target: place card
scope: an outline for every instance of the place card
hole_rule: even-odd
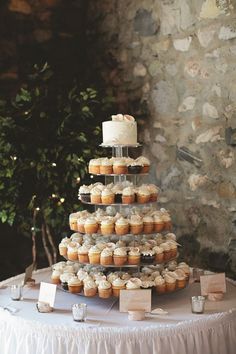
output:
[[[226,282],[225,273],[220,273],[216,274],[206,275],[200,276],[201,295],[204,296],[208,295],[210,293],[225,293],[226,291]]]
[[[40,283],[40,288],[38,301],[41,302],[47,303],[53,308],[55,300],[57,285],[43,282]]]
[[[145,312],[150,312],[151,310],[151,290],[149,289],[140,289],[138,290],[120,290],[119,305],[119,311],[122,312],[127,312],[131,310],[145,310]]]
[[[32,274],[35,267],[35,263],[32,263],[32,264],[28,266],[25,270],[25,274],[23,284],[24,286],[28,280],[32,278]]]

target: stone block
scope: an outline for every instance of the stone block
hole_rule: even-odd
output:
[[[197,97],[189,96],[185,98],[181,104],[178,109],[179,112],[184,112],[192,110],[194,108],[196,100],[196,98]]]
[[[188,51],[192,40],[192,37],[191,36],[181,39],[174,39],[173,44],[175,49],[179,51],[185,52]]]
[[[207,116],[211,118],[214,118],[215,119],[219,117],[217,109],[212,105],[207,102],[205,102],[203,106],[202,112],[203,114],[203,116]]]
[[[142,8],[137,11],[134,20],[134,25],[133,23],[134,29],[134,31],[138,33],[141,36],[151,36],[155,35],[158,31],[159,27],[159,23],[155,20],[154,20],[152,16],[152,12]]]
[[[164,115],[170,115],[175,114],[177,109],[178,103],[178,97],[176,91],[174,87],[171,83],[162,80],[155,86],[151,94],[153,103],[156,111],[157,112]]]

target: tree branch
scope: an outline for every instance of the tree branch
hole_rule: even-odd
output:
[[[52,266],[53,262],[52,256],[48,247],[47,242],[47,236],[45,228],[45,225],[43,221],[41,228],[41,232],[43,245],[48,261],[49,265]]]
[[[57,261],[57,249],[56,247],[52,236],[48,225],[46,222],[45,220],[45,223],[46,231],[48,238],[49,242],[52,248],[53,254],[53,262],[56,263]]]

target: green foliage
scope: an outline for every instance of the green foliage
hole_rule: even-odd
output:
[[[110,99],[101,99],[95,89],[91,88],[82,89],[75,81],[70,89],[64,87],[54,75],[47,63],[41,68],[36,65],[24,84],[18,91],[14,97],[0,100],[0,198],[1,202],[0,213],[0,220],[11,225],[14,223],[28,234],[32,225],[32,217],[34,209],[42,211],[47,223],[55,230],[62,230],[67,226],[68,214],[79,208],[77,194],[78,180],[87,178],[87,164],[90,159],[100,153],[97,148],[101,140],[101,122],[108,114]]]

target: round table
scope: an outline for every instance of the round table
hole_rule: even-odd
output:
[[[83,297],[65,292],[59,289],[57,291],[54,311],[50,313],[39,313],[36,309],[40,281],[50,282],[50,268],[35,271],[33,276],[37,285],[33,288],[24,288],[22,301],[10,301],[8,285],[19,283],[24,279],[23,274],[0,283],[0,354],[120,354],[160,354],[190,354],[200,353],[209,354],[234,354],[236,349],[236,284],[227,280],[227,292],[224,297],[223,301],[215,302],[206,301],[204,314],[199,315],[191,313],[190,296],[201,294],[199,283],[193,283],[183,290],[178,292],[162,296],[153,295],[152,308],[159,307],[168,311],[168,315],[147,315],[144,321],[129,321],[127,314],[119,312],[119,300],[114,298],[105,299]],[[73,322],[70,305],[84,301],[88,307],[88,320],[84,323]],[[7,306],[14,307],[17,311],[14,315],[3,309]]]

